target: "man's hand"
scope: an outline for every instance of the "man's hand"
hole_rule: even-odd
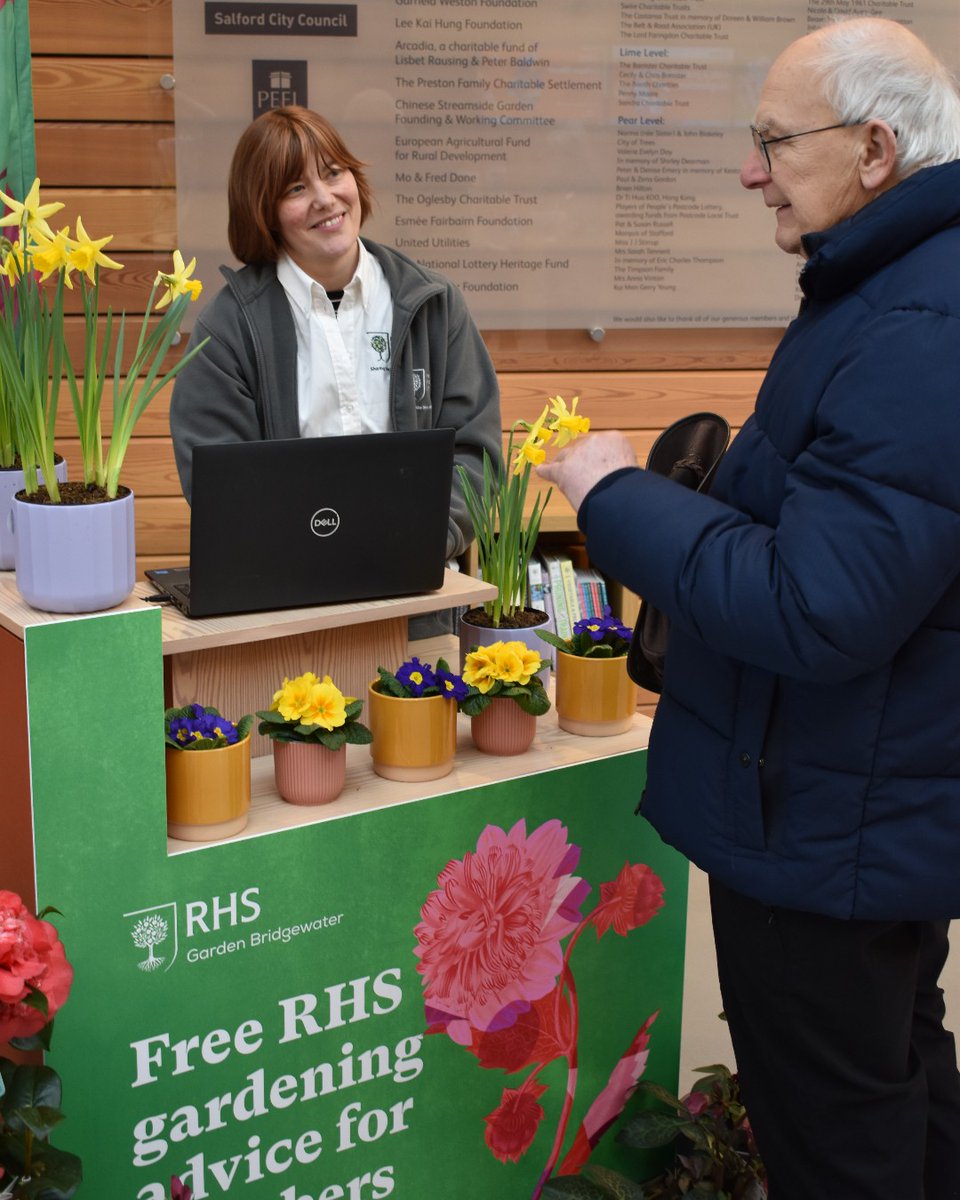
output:
[[[554,484],[562,491],[576,512],[586,495],[598,481],[612,472],[625,467],[635,467],[639,465],[629,440],[621,432],[613,430],[593,433],[578,439],[559,451],[554,458],[536,469],[539,477]]]

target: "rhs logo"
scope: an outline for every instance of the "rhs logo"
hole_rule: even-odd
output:
[[[146,956],[136,963],[140,970],[147,972],[168,971],[176,960],[178,952],[178,927],[176,906],[173,902],[126,913],[123,917],[131,919],[130,936],[135,947],[140,951],[146,951]]]
[[[324,508],[315,512],[310,519],[310,528],[312,533],[319,537],[327,537],[337,532],[340,526],[340,517],[338,512],[331,508]]]

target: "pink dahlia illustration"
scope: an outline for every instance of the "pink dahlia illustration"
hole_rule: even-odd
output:
[[[495,826],[486,826],[478,840],[476,851],[450,861],[438,877],[438,887],[426,898],[416,930],[418,969],[423,978],[426,1018],[433,1029],[443,1028],[457,1044],[470,1047],[475,1032],[506,1030],[539,999],[555,989],[565,959],[562,941],[582,922],[580,908],[591,886],[572,872],[579,861],[580,849],[567,841],[567,829],[557,820],[548,821],[528,835],[525,821],[519,820],[508,833]]]

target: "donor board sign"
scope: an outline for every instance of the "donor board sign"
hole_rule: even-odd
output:
[[[306,824],[214,845],[168,847],[164,790],[161,614],[144,610],[29,627],[25,647],[38,902],[61,910],[55,919],[76,977],[69,999],[58,1013],[50,1063],[62,1077],[65,1120],[53,1140],[84,1160],[83,1196],[125,1200],[169,1200],[171,1175],[188,1185],[195,1200],[386,1200],[534,1198],[549,1175],[577,1174],[588,1160],[635,1174],[643,1162],[614,1140],[640,1078],[676,1088],[682,987],[687,867],[633,812],[643,779],[645,753],[634,751],[524,774],[486,785],[474,770],[469,787],[352,815],[311,811]],[[110,697],[109,726],[49,721],[65,694],[84,694],[93,678]],[[364,785],[348,761],[347,791]]]
[[[225,182],[232,149],[245,124],[264,108],[295,101],[327,115],[355,154],[369,165],[378,205],[366,232],[449,276],[463,288],[472,311],[483,328],[566,328],[782,324],[796,309],[795,264],[773,246],[774,216],[738,184],[759,89],[771,61],[789,42],[822,24],[829,15],[881,15],[907,23],[959,65],[960,9],[941,0],[746,0],[610,0],[585,7],[580,0],[365,0],[355,5],[174,1],[178,197],[181,247],[200,258],[203,277],[213,281],[218,263],[227,260]],[[267,79],[253,64],[266,58],[279,61]]]

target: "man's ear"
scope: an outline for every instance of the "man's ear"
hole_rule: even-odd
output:
[[[885,121],[878,119],[872,119],[865,123],[860,166],[860,179],[865,190],[872,191],[882,190],[896,182],[896,135],[892,127]]]

